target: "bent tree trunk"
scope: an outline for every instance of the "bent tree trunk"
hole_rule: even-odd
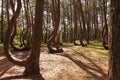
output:
[[[56,1],[52,0],[52,11],[53,23],[54,29],[47,43],[47,47],[48,47],[50,53],[59,53],[64,51],[62,49],[56,41],[55,42],[55,38],[56,38],[59,27],[60,17],[60,0],[56,0],[58,1],[54,0]],[[53,50],[53,46],[57,49],[55,50],[54,48]],[[56,6],[55,7],[55,5],[56,5]]]
[[[14,39],[16,34],[17,26],[17,20],[16,22],[17,17],[14,17],[15,22],[14,23],[14,29],[12,35],[11,33],[10,41],[10,45],[14,50],[19,51],[23,51],[30,50],[30,47],[28,46],[26,46],[19,48],[14,45]],[[13,0],[10,0],[10,2],[12,9],[13,14],[15,14],[15,9]]]
[[[39,63],[40,49],[41,40],[41,36],[40,32],[43,32],[41,31],[42,29],[42,24],[43,10],[43,6],[44,0],[36,0],[36,4],[35,15],[35,26],[33,28],[32,42],[32,46],[31,55],[30,53],[29,57],[26,58],[21,60],[22,59],[19,59],[15,58],[11,52],[10,53],[9,47],[10,39],[13,28],[16,20],[14,19],[18,18],[19,14],[20,14],[21,6],[22,6],[21,4],[21,0],[17,0],[17,8],[12,18],[11,19],[6,32],[4,44],[4,48],[5,54],[8,60],[12,62],[14,64],[20,66],[24,66],[25,68],[25,73],[26,75],[33,74],[39,74],[39,69],[40,71],[39,67]]]
[[[25,51],[30,50],[30,46],[26,45],[23,45],[23,48],[22,46],[19,48],[14,45],[14,40],[16,33],[17,28],[16,30],[17,26],[16,22],[15,21],[14,30],[11,36],[10,41],[10,46],[16,51]]]
[[[111,19],[110,23],[108,31],[109,29],[109,46],[110,58],[109,62],[110,60],[109,65],[109,80],[120,80],[120,0],[109,0],[111,1],[110,4],[110,10],[111,8],[110,13],[110,21]]]
[[[17,3],[17,9],[9,23],[8,26],[5,36],[4,47],[5,54],[8,59],[9,60],[15,64],[17,65],[24,66],[26,64],[26,60],[20,60],[15,58],[9,50],[9,46],[11,35],[15,21],[17,21],[15,19],[19,16],[21,8],[21,1],[19,0],[17,0],[18,5]]]

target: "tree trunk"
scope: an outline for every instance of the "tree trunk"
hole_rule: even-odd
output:
[[[27,65],[25,67],[25,73],[28,74],[39,74],[39,69],[40,71],[39,64],[40,50],[41,45],[39,44],[41,44],[41,40],[42,28],[42,23],[43,17],[42,19],[43,15],[43,6],[44,0],[36,0],[36,4],[35,15],[35,26],[33,26],[33,30],[32,41],[32,49],[30,57],[27,62]]]
[[[72,27],[73,20],[73,16],[72,9],[73,11],[72,4],[72,0],[70,0],[70,17],[71,15],[70,20],[70,42],[72,43],[74,41],[73,38],[73,25]]]
[[[94,27],[94,37],[93,35],[94,39],[94,40],[98,40],[98,19],[97,6],[97,2],[98,1],[94,0],[93,4],[94,8],[94,15],[93,19]]]
[[[83,39],[85,39],[85,30],[86,32],[85,25],[85,21],[83,12],[81,0],[78,0],[80,10],[79,11],[79,18],[81,13],[82,22],[79,21],[80,23],[80,27],[81,33],[80,38],[80,42],[83,48],[84,47],[87,45],[83,43]],[[83,29],[82,27],[83,24]],[[82,26],[81,24],[82,23]]]
[[[111,1],[110,4],[110,18],[111,22],[110,20],[109,31],[109,47],[110,57],[110,61],[109,64],[110,62],[109,67],[109,80],[120,80],[120,0],[109,0]]]
[[[15,21],[16,21],[16,17],[17,19],[20,13],[21,8],[22,4],[21,6],[21,2],[22,1],[18,0],[17,1],[18,5],[17,3],[17,8],[15,13],[9,23],[8,26],[5,36],[4,47],[5,54],[9,61],[10,61],[17,65],[24,66],[26,64],[26,60],[24,60],[16,59],[9,50],[9,46],[11,35]]]
[[[74,45],[79,45],[76,43],[77,37],[77,26],[78,28],[77,21],[77,8],[76,10],[77,6],[76,2],[77,1],[73,0],[74,8]]]
[[[54,2],[54,0],[52,0],[52,4],[53,12],[52,10],[53,23],[54,29],[47,43],[47,47],[48,47],[50,53],[58,53],[63,52],[62,48],[59,46],[55,40],[55,38],[56,38],[59,27],[60,17],[60,0],[58,0]],[[56,50],[51,47],[53,46],[57,49]],[[53,44],[54,45],[52,45],[52,44]]]
[[[103,46],[107,51],[108,49],[108,26],[106,17],[107,13],[107,8],[106,10],[107,4],[106,6],[107,2],[106,0],[102,0],[103,2],[103,11],[104,23],[105,21],[104,25],[102,35],[103,33],[103,42],[102,40],[103,44]]]
[[[90,40],[90,29],[91,31],[90,27],[91,29],[90,22],[90,16],[89,3],[88,5],[89,1],[90,0],[85,0],[85,4],[87,4],[85,6],[87,19],[86,22],[87,20],[87,37],[86,41],[87,39],[87,44],[91,43],[89,42]]]
[[[15,22],[14,25],[14,29],[10,39],[10,45],[14,50],[19,51],[23,51],[30,50],[30,47],[28,46],[23,45],[25,46],[23,47],[21,47],[19,48],[14,45],[14,39],[16,34],[17,28],[17,20],[16,22],[17,16],[16,19],[14,17]],[[10,0],[10,2],[12,9],[13,14],[15,14],[15,8],[13,0]]]
[[[21,6],[21,0],[17,0],[17,8],[15,12],[15,13],[10,21],[10,23],[9,23],[7,31],[5,37],[4,48],[5,54],[9,61],[10,61],[14,64],[21,66],[24,66],[25,68],[25,74],[28,75],[32,75],[39,74],[40,70],[39,65],[40,49],[41,45],[40,46],[41,42],[41,37],[42,27],[43,11],[43,6],[44,0],[36,0],[36,4],[35,15],[35,26],[33,26],[33,29],[32,34],[33,32],[32,39],[32,48],[30,56],[25,59],[16,59],[12,54],[9,49],[9,46],[10,38],[15,22],[18,17],[20,13],[21,8],[22,4]]]
[[[6,0],[6,8],[7,12],[6,10],[7,14],[7,21],[9,24],[9,2],[10,1]]]
[[[0,39],[1,37],[1,43],[5,42],[3,40],[3,35],[4,37],[3,32],[4,21],[3,8],[4,0],[2,0],[1,4],[2,2],[1,11],[1,30],[0,35],[1,33]]]

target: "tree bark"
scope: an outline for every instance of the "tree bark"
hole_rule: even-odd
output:
[[[80,14],[79,12],[79,18],[81,13],[82,22],[80,20],[79,22],[80,22],[80,27],[81,33],[80,38],[80,42],[83,48],[84,47],[88,44],[84,44],[83,41],[84,38],[85,40],[85,32],[86,30],[85,25],[85,21],[83,12],[81,0],[78,0],[80,11],[79,9]],[[83,24],[83,29],[82,27]],[[81,22],[82,24],[81,26]]]
[[[60,17],[60,0],[58,0],[54,2],[54,0],[52,0],[52,4],[53,12],[52,10],[53,23],[54,29],[47,43],[47,47],[48,47],[50,53],[58,53],[63,52],[62,48],[59,46],[55,40],[55,38],[56,38],[59,27]],[[53,46],[57,49],[56,50],[51,47]],[[55,5],[55,3],[56,3],[56,4]],[[52,44],[53,44],[54,45],[52,45]]]
[[[87,44],[91,43],[90,42],[90,33],[91,29],[90,22],[90,12],[89,8],[90,10],[89,5],[89,0],[85,0],[85,5],[86,3],[85,7],[87,19],[86,22],[87,20],[86,24],[87,22],[87,38],[86,41],[87,39]]]
[[[108,27],[106,15],[107,15],[107,8],[106,10],[107,4],[106,6],[107,2],[106,0],[102,0],[103,4],[103,11],[104,23],[105,21],[104,25],[102,35],[103,33],[103,42],[102,40],[103,44],[103,46],[107,51],[108,49]]]
[[[77,1],[73,0],[74,8],[74,45],[79,45],[76,43],[77,37],[77,26],[78,28],[77,21],[77,8],[76,10],[77,6],[76,2]]]
[[[9,46],[11,35],[13,28],[14,24],[20,13],[21,7],[22,7],[21,2],[21,0],[17,0],[17,4],[18,2],[17,7],[17,8],[14,15],[13,16],[10,21],[8,25],[8,26],[5,36],[4,44],[4,48],[5,54],[9,61],[10,61],[17,65],[21,66],[25,66],[26,62],[26,59],[21,60],[14,57],[10,51],[9,48]]]
[[[109,80],[120,80],[120,0],[110,0],[110,23],[108,31],[109,29],[109,51],[110,55],[109,66]]]
[[[40,73],[39,62],[40,53],[41,41],[42,24],[43,14],[43,6],[44,0],[36,0],[35,16],[35,26],[33,26],[33,29],[32,34],[33,32],[32,39],[32,48],[30,56],[26,58],[21,60],[22,59],[18,59],[13,56],[9,49],[9,46],[11,34],[16,20],[18,17],[19,16],[22,5],[21,4],[21,0],[17,0],[17,8],[15,12],[15,13],[10,21],[9,25],[8,26],[7,31],[5,36],[4,47],[5,54],[9,61],[10,61],[14,64],[18,65],[19,66],[24,66],[25,68],[25,75],[35,75]]]
[[[3,32],[4,21],[3,8],[4,0],[2,0],[1,4],[2,2],[1,9],[1,33],[0,31],[1,35],[0,37],[1,39],[1,43],[5,42],[3,40],[3,35],[4,37]]]
[[[16,21],[17,17],[16,16],[16,20],[14,17],[15,22],[14,25],[14,29],[12,34],[11,35],[10,42],[10,46],[16,51],[23,51],[30,50],[30,46],[25,46],[24,44],[24,47],[21,47],[19,48],[14,45],[14,39],[16,34],[17,28],[17,19]],[[10,0],[10,2],[12,9],[13,14],[15,14],[15,8],[13,0]]]
[[[33,74],[33,75],[41,73],[40,72],[39,62],[40,54],[41,41],[42,27],[43,21],[42,23],[43,19],[43,6],[44,0],[36,0],[35,15],[35,26],[33,26],[32,30],[33,28],[32,33],[33,31],[32,38],[32,48],[30,57],[27,62],[27,65],[25,67],[25,74]]]

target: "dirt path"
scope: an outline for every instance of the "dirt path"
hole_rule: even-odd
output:
[[[79,51],[77,46],[75,47],[64,48],[64,52],[63,53],[49,54],[47,48],[42,48],[42,52],[40,57],[40,61],[41,73],[45,80],[106,80],[107,76],[108,64],[108,59],[103,56],[105,55],[100,55],[100,53],[96,53],[91,51],[87,51],[83,49],[79,49]],[[24,68],[22,67],[16,66],[12,64],[8,61],[7,60],[4,56],[0,56],[0,79],[13,80],[33,80],[29,78],[13,78],[8,76],[14,76],[21,75],[24,70]],[[23,52],[20,54],[25,54],[27,52]],[[38,80],[39,80],[39,78],[35,79]],[[17,53],[19,54],[21,53]]]

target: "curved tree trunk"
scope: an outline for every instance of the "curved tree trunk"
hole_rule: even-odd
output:
[[[19,48],[14,45],[14,39],[16,34],[17,26],[17,20],[16,22],[17,17],[16,17],[14,25],[14,29],[12,34],[11,35],[10,41],[10,45],[14,50],[19,51],[23,51],[30,50],[30,47],[28,46],[23,45],[25,46],[20,48]],[[13,0],[10,0],[11,5],[13,13],[14,15],[15,13],[14,3]]]
[[[24,60],[16,59],[12,54],[9,49],[9,46],[11,35],[13,28],[14,24],[20,13],[21,8],[22,4],[21,6],[21,0],[17,0],[18,6],[17,4],[17,8],[15,12],[15,13],[10,21],[5,35],[4,48],[5,54],[9,61],[10,61],[17,65],[21,66],[25,66],[26,64],[26,59]]]
[[[10,42],[10,46],[16,51],[23,51],[30,50],[30,46],[26,45],[24,45],[24,46],[19,48],[14,45],[14,40],[16,33],[16,26],[17,28],[16,24],[17,26],[16,22],[15,22],[13,34],[11,35]]]
[[[5,36],[4,47],[5,54],[9,61],[10,61],[14,64],[21,66],[24,66],[25,68],[25,74],[28,75],[32,75],[39,74],[40,69],[39,66],[40,49],[41,45],[40,46],[41,42],[41,38],[42,26],[43,10],[43,6],[44,0],[36,0],[36,4],[35,15],[35,26],[33,28],[32,43],[32,48],[30,56],[25,59],[18,59],[13,56],[9,49],[9,45],[12,31],[16,20],[18,17],[20,13],[21,8],[22,4],[21,6],[21,0],[17,0],[17,8],[15,12],[15,13],[10,21],[9,25],[8,26],[7,31]]]
[[[60,0],[57,0],[58,2],[55,1],[55,4],[54,1],[55,0],[52,0],[52,7],[53,9],[52,13],[53,17],[52,15],[53,19],[53,23],[54,29],[47,43],[47,47],[48,47],[50,53],[52,53],[63,52],[62,48],[59,46],[55,40],[55,38],[56,38],[59,27],[60,17]],[[56,49],[56,50],[52,48],[54,46]],[[57,6],[55,6],[56,3]],[[52,45],[53,43],[53,46]]]
[[[24,4],[25,15],[26,23],[27,27],[25,31],[25,35],[24,33],[23,36],[26,37],[26,40],[27,44],[26,42],[27,46],[30,46],[30,38],[31,28],[32,22],[30,20],[29,5],[29,0],[27,1],[24,0],[23,2]],[[23,41],[25,44],[24,40]],[[23,39],[24,39],[24,38],[23,37]]]

